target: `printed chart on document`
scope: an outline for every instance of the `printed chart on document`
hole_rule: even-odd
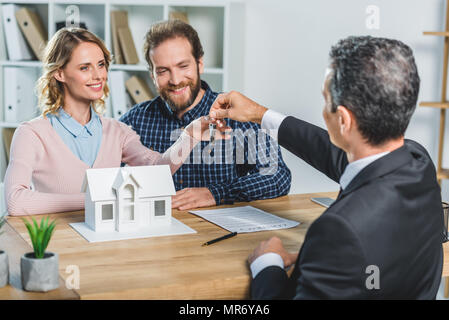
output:
[[[227,230],[231,232],[244,233],[271,230],[275,230],[291,228],[295,227],[301,223],[299,222],[282,218],[251,206],[244,206],[242,207],[238,207],[210,210],[201,210],[189,211],[189,212],[198,216]]]

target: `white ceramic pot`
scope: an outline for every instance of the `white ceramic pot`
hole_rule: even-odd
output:
[[[9,274],[9,269],[8,256],[6,252],[1,250],[0,251],[0,288],[5,286],[8,284]]]
[[[21,258],[21,276],[23,288],[27,291],[31,291],[46,292],[55,289],[59,287],[59,270],[58,256],[56,253],[48,252],[44,253],[44,258],[40,259],[36,259],[34,256],[34,252],[24,254]]]

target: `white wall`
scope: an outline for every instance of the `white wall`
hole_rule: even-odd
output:
[[[245,29],[246,45],[244,49],[246,65],[244,72],[245,82],[244,93],[261,104],[287,114],[295,116],[325,128],[321,113],[323,102],[321,90],[330,47],[340,39],[352,35],[371,35],[398,39],[406,43],[413,49],[421,78],[421,87],[419,101],[436,101],[440,99],[443,56],[443,37],[423,36],[422,31],[443,31],[444,25],[445,0],[261,0],[246,0],[246,22]],[[338,185],[284,149],[283,155],[293,175],[291,193],[299,193],[338,190]],[[438,147],[439,109],[418,107],[409,126],[406,137],[417,141],[426,147],[435,163],[437,159]],[[376,5],[380,10],[380,30],[371,30],[366,27],[366,21],[369,15],[365,11],[369,5]],[[443,199],[449,200],[449,182],[445,181],[443,185]],[[446,156],[442,164],[449,168],[449,160]],[[445,143],[446,153],[449,153],[449,143]]]

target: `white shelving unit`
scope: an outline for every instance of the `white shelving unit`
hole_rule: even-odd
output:
[[[128,20],[140,61],[137,65],[111,64],[110,70],[124,70],[127,76],[138,75],[146,80],[154,94],[157,94],[148,72],[148,68],[143,55],[143,46],[145,33],[154,22],[168,19],[170,11],[182,11],[188,13],[189,23],[198,31],[205,53],[204,57],[205,71],[200,77],[207,82],[214,91],[243,90],[243,80],[242,72],[244,65],[243,57],[244,39],[244,4],[238,0],[194,0],[186,1],[176,0],[170,1],[136,0],[132,1],[104,0],[79,1],[56,0],[41,1],[37,0],[27,0],[5,1],[0,0],[0,4],[12,3],[29,8],[37,11],[47,29],[49,40],[56,31],[56,23],[66,21],[67,16],[66,9],[73,4],[79,11],[80,22],[84,22],[87,28],[105,41],[106,46],[112,51],[112,46],[110,20],[110,12],[114,10],[124,10],[128,12]],[[9,123],[4,121],[4,94],[3,90],[4,72],[4,67],[9,66],[42,68],[42,63],[38,61],[9,61],[7,53],[3,26],[0,22],[0,99],[2,107],[0,111],[0,128],[16,128],[19,123]],[[6,169],[6,157],[3,144],[3,139],[0,139],[0,170],[2,178]],[[106,116],[112,116],[110,99],[107,99],[107,109]],[[34,90],[30,90],[30,94],[34,94]]]

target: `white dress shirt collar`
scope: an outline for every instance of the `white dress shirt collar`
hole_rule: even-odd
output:
[[[389,151],[385,152],[384,152],[373,155],[357,160],[348,164],[343,173],[341,177],[339,182],[342,189],[344,190],[357,175],[359,173],[367,166],[373,162],[389,153]]]

